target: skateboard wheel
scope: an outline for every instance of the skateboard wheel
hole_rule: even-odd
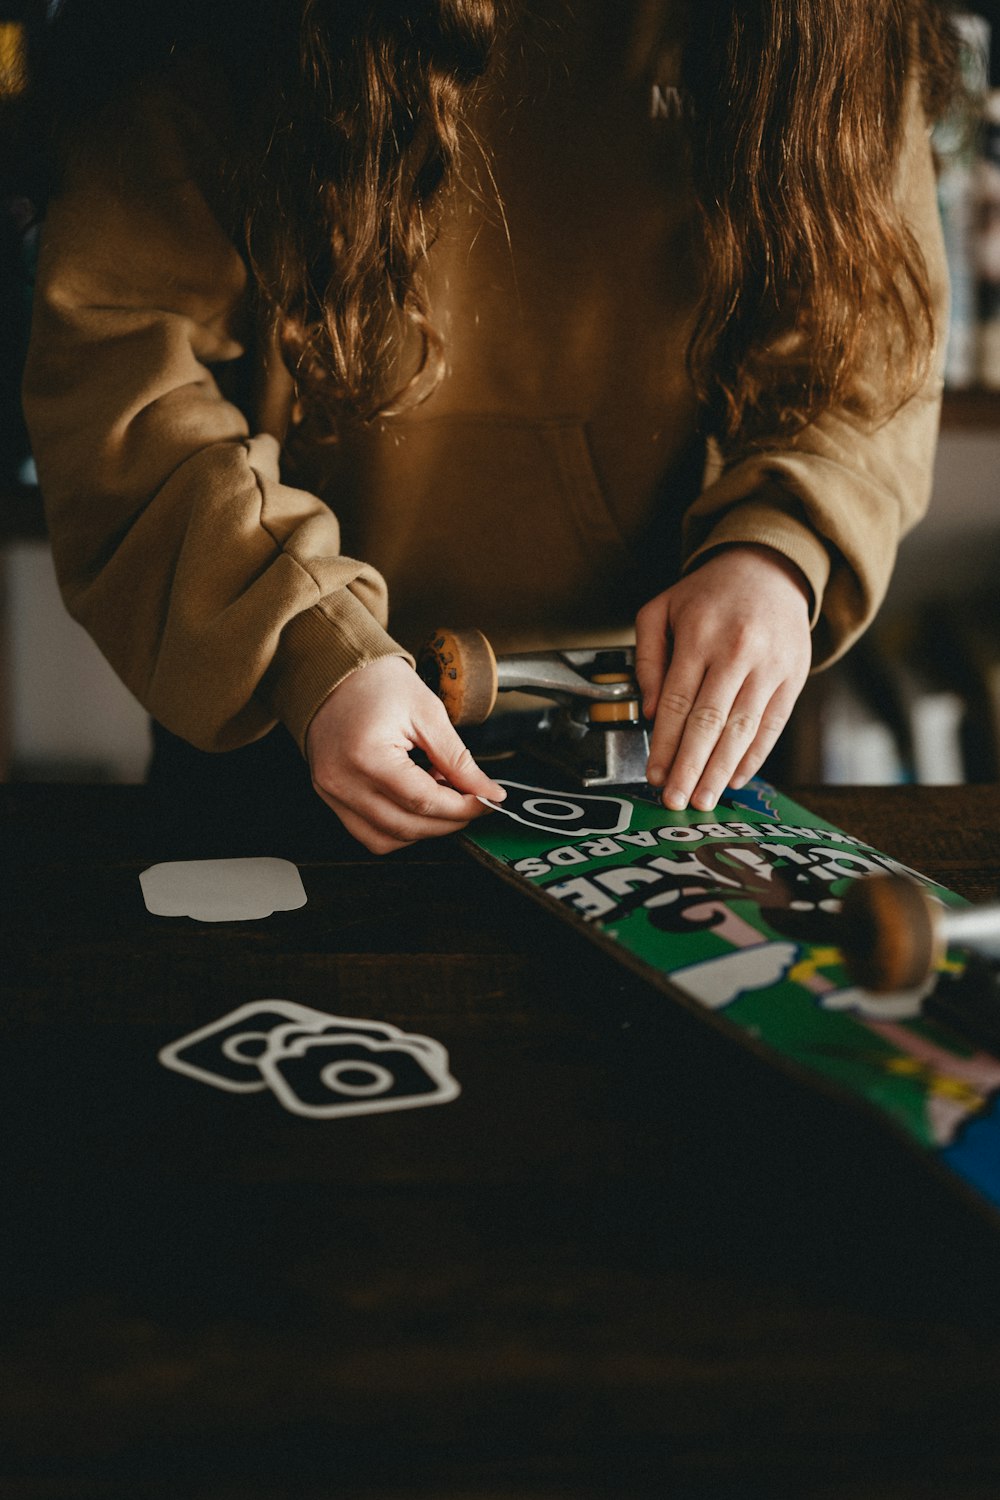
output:
[[[921,888],[913,881],[902,876],[869,876],[856,881],[843,900],[841,918],[843,925],[841,947],[848,972],[858,984],[877,993],[918,987],[927,979],[940,956],[941,945],[937,933],[934,911]]]
[[[417,669],[422,679],[442,700],[452,723],[456,725],[473,725],[483,723],[496,705],[498,682],[496,657],[487,638],[477,629],[454,630],[442,629],[435,632],[418,653]]]

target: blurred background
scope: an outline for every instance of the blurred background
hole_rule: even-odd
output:
[[[969,115],[944,122],[935,132],[940,198],[952,284],[952,314],[947,353],[945,401],[932,507],[926,520],[903,545],[892,587],[874,628],[842,664],[810,682],[769,774],[787,783],[993,782],[1000,769],[1000,0],[982,0],[959,11]],[[150,745],[146,714],[117,680],[84,633],[66,614],[56,588],[18,396],[29,317],[35,232],[25,160],[14,129],[40,35],[57,0],[0,0],[0,780],[141,781]]]

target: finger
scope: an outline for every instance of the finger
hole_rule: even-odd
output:
[[[477,815],[481,805],[474,797],[457,792],[417,765],[400,745],[381,753],[363,766],[353,762],[338,767],[335,775],[314,771],[313,787],[340,814],[344,810],[359,816],[382,833],[401,841],[453,831]]]
[[[742,787],[759,769],[774,747],[789,718],[801,687],[796,684],[783,684],[773,696],[762,714],[761,721],[754,739],[730,777],[729,784],[735,789]]]
[[[472,817],[487,810],[473,800],[469,816],[456,820],[436,818],[429,819],[409,814],[391,801],[376,794],[369,793],[349,802],[316,786],[317,790],[324,801],[336,814],[348,832],[373,853],[385,854],[427,838],[440,837],[460,831]]]
[[[639,610],[636,621],[635,674],[642,700],[643,714],[648,719],[653,719],[670,658],[666,616],[664,610]]]
[[[442,705],[440,712],[424,717],[414,724],[414,741],[429,758],[433,767],[441,773],[452,788],[473,797],[485,797],[492,801],[503,801],[507,792],[480,768],[450,721]]]
[[[687,658],[682,662],[675,659],[666,676],[654,711],[655,715],[650,737],[650,749],[647,774],[650,785],[663,787],[683,738],[686,727],[704,681],[704,664]]]
[[[313,787],[319,797],[332,811],[349,834],[372,853],[380,855],[387,854],[405,846],[404,841],[396,839],[374,824],[363,814],[356,812],[339,798],[326,790],[314,779]]]
[[[724,730],[742,681],[728,672],[714,672],[710,670],[705,676],[684,723],[679,743],[664,776],[662,800],[667,807],[677,810],[685,809]]]
[[[385,823],[385,809],[392,820],[386,829],[406,838],[427,837],[422,833],[411,830],[426,828],[433,832],[439,831],[433,825],[443,822],[461,827],[482,807],[475,797],[437,780],[402,751],[396,756],[383,760],[358,781],[357,791],[351,797],[352,808],[365,808],[370,817],[378,816]]]
[[[736,696],[725,724],[691,795],[690,802],[698,810],[709,811],[716,806],[722,794],[743,762],[761,729],[769,703],[770,682],[764,687],[751,676]]]

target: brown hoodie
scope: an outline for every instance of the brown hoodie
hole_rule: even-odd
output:
[[[119,149],[80,151],[44,223],[24,399],[63,596],[133,693],[163,725],[202,748],[223,749],[253,740],[281,719],[301,744],[314,712],[345,675],[380,656],[408,653],[435,624],[479,625],[503,648],[628,638],[635,610],[707,549],[726,543],[764,543],[796,562],[812,587],[816,664],[832,659],[867,625],[885,592],[900,534],[922,514],[929,496],[940,396],[939,378],[875,431],[845,410],[832,411],[791,441],[720,464],[702,438],[683,358],[697,286],[673,56],[643,40],[643,0],[576,8],[576,19],[512,56],[475,124],[490,151],[450,197],[429,267],[432,313],[447,342],[448,374],[426,404],[328,445],[309,444],[292,422],[291,382],[279,361],[258,355],[248,330],[246,265],[201,191],[195,165],[211,147],[201,110],[178,92],[149,90]],[[912,87],[897,192],[926,259],[943,322],[947,286],[927,129]]]

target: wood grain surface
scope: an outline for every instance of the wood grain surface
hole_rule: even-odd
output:
[[[92,1500],[112,1496],[226,1500],[426,1497],[430,1500],[802,1497],[806,1500],[992,1500],[1000,1491],[1000,1234],[867,1120],[762,1065],[477,866],[453,839],[377,861],[352,843],[320,805],[164,799],[143,788],[0,787],[3,868],[2,1045],[4,1216],[0,1332],[0,1494],[13,1500]],[[329,1121],[294,1118],[267,1095],[231,1096],[160,1067],[157,1049],[245,1002],[280,997],[341,1015],[379,1019],[443,1043],[463,1093],[447,1106]],[[796,789],[797,800],[974,899],[995,898],[1000,887],[1000,790],[993,788]],[[159,860],[277,854],[299,865],[308,904],[253,923],[204,924],[146,913],[137,876]]]

